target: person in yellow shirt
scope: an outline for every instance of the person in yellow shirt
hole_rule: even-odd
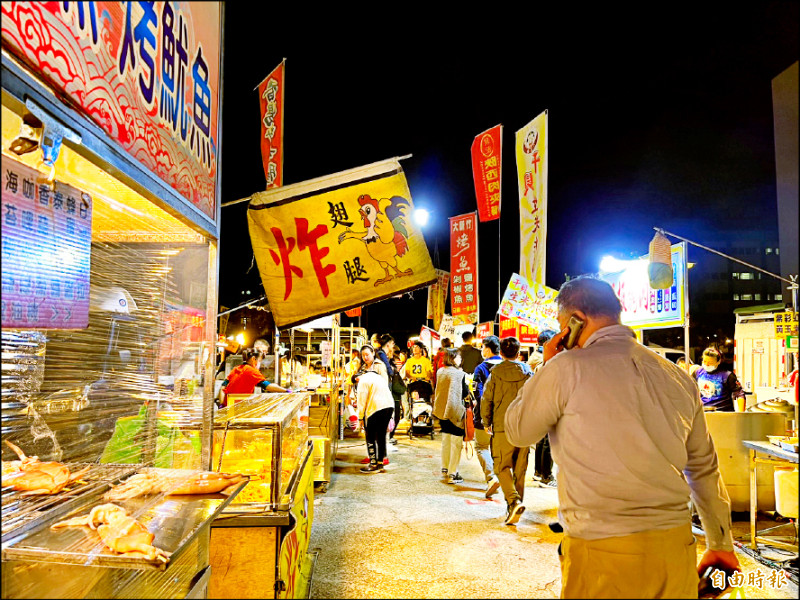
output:
[[[416,391],[421,399],[429,400],[432,394],[432,386],[431,382],[433,374],[433,368],[430,359],[423,354],[424,347],[421,341],[416,341],[412,347],[413,356],[406,361],[405,366],[405,375],[409,397]]]

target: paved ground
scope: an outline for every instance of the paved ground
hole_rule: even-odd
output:
[[[341,442],[332,482],[325,493],[316,495],[310,547],[319,551],[311,588],[311,598],[558,598],[561,589],[557,547],[561,535],[552,533],[546,524],[556,520],[557,489],[534,487],[529,478],[524,501],[527,509],[517,526],[504,525],[505,504],[499,491],[492,501],[484,498],[484,478],[476,458],[462,458],[460,471],[465,483],[458,485],[445,484],[440,476],[439,435],[435,440],[398,436],[399,444],[391,447],[386,473],[360,474],[360,461],[366,454],[363,439],[347,438]],[[797,598],[798,587],[790,583],[779,589],[745,587],[747,598]],[[771,570],[739,552],[745,574],[759,570],[765,575]],[[736,531],[747,532],[747,523],[739,523]]]

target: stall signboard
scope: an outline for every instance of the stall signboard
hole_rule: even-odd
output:
[[[535,345],[538,340],[539,329],[529,324],[514,319],[500,316],[500,334],[499,336],[501,340],[506,337],[513,337],[517,338],[521,345]]]
[[[419,337],[421,342],[426,345],[426,347],[430,348],[431,352],[436,352],[441,345],[441,336],[438,332],[426,326],[422,326]]]
[[[453,318],[450,314],[444,314],[440,326],[438,330],[439,334],[442,339],[448,338],[455,343],[456,337],[456,331]]]
[[[489,321],[487,322],[478,324],[476,328],[476,332],[475,336],[481,340],[489,336],[493,335],[494,331],[494,321]]]
[[[261,115],[261,149],[267,189],[281,186],[283,182],[283,132],[285,59],[258,85],[259,100]]]
[[[549,141],[548,112],[544,111],[524,127],[516,132],[515,146],[520,202],[520,275],[532,283],[544,283],[546,268],[547,200],[548,180],[548,147]]]
[[[500,219],[501,197],[502,133],[502,125],[498,125],[478,135],[474,140],[471,149],[473,175],[478,209],[478,215],[481,222]]]
[[[544,285],[530,282],[515,272],[511,278],[501,301],[499,312],[501,316],[507,317],[532,326],[533,330],[538,333],[544,329],[561,330],[557,321],[558,311],[555,301],[557,291]]]
[[[774,314],[775,337],[781,339],[790,336],[798,336],[798,313],[787,309],[785,312],[778,312]]]
[[[650,287],[648,272],[648,256],[630,262],[626,269],[616,273],[602,274],[601,278],[610,284],[619,298],[622,306],[621,322],[631,327],[654,328],[661,328],[683,326],[685,317],[686,253],[685,243],[680,243],[671,246],[671,258],[673,270],[673,283],[669,288],[655,290]]]
[[[2,159],[2,327],[33,329],[80,329],[88,327],[90,296],[90,266],[92,211],[92,199],[88,194],[63,183],[48,184],[39,182],[40,175],[38,171],[4,155]]]
[[[405,176],[396,158],[321,178],[257,193],[250,198],[248,219],[251,242],[263,284],[276,325],[280,327],[289,327],[325,315],[369,304],[432,284],[437,280],[424,238],[411,217],[414,209]]]
[[[58,93],[65,95],[129,154],[209,217],[216,222],[216,186],[219,141],[217,137],[221,25],[221,2],[2,2],[2,44],[40,76]]]
[[[477,212],[472,212],[450,218],[450,233],[451,297],[451,313],[456,323],[478,323],[478,274],[477,251]]]
[[[501,315],[499,319],[499,333],[498,337],[501,339],[508,337],[517,337],[518,333],[517,329],[518,324],[516,320],[506,317]]]
[[[308,586],[311,580],[312,561],[307,560],[307,556],[313,521],[313,512],[314,496],[313,461],[309,459],[300,475],[300,481],[290,510],[292,527],[285,533],[280,544],[278,560],[278,578],[284,585],[277,588],[276,598],[289,598],[308,597]]]

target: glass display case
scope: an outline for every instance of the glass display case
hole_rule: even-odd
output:
[[[256,394],[219,411],[214,420],[212,459],[212,468],[217,471],[238,473],[250,476],[250,481],[231,504],[231,510],[237,510],[244,505],[266,510],[284,510],[290,501],[287,493],[292,476],[298,468],[307,448],[310,392]]]

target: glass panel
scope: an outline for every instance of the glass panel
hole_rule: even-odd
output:
[[[211,248],[207,239],[64,145],[56,162],[56,179],[88,193],[92,199],[89,324],[86,329],[4,329],[2,333],[3,403],[3,438],[14,442],[28,455],[37,455],[41,459],[76,463],[89,462],[140,464],[171,468],[201,468],[201,432],[186,430],[185,426],[211,414],[211,398],[204,398],[203,382],[206,365],[213,365],[213,341],[206,338]],[[7,149],[20,130],[21,118],[4,105],[2,109],[3,162],[14,160],[35,168],[40,167],[41,150],[18,156]],[[15,458],[8,447],[3,446],[3,458]]]

